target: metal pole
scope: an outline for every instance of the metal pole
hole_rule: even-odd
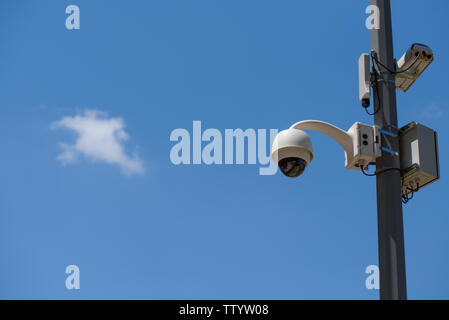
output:
[[[401,176],[399,170],[391,170],[380,173],[383,169],[392,168],[400,168],[398,129],[396,101],[395,75],[373,62],[376,70],[379,70],[377,86],[374,86],[374,107],[380,106],[379,110],[374,117],[374,121],[384,132],[381,138],[383,148],[381,157],[376,161],[377,179],[378,232],[379,267],[380,273],[380,300],[407,299],[403,225],[401,193]],[[390,0],[370,0],[371,5],[376,5],[379,9],[380,29],[371,29],[371,38],[372,48],[377,56],[378,61],[391,70],[395,70],[395,63],[393,53],[393,47]]]

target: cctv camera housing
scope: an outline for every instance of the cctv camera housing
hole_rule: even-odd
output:
[[[428,66],[432,63],[434,59],[433,52],[430,47],[423,44],[415,43],[404,54],[397,62],[397,66],[398,70],[406,70],[406,72],[401,72],[397,73],[395,78],[396,88],[405,92],[408,90],[421,75]]]
[[[310,138],[304,130],[313,130],[323,133],[338,142],[345,152],[345,167],[348,169],[354,169],[358,170],[365,169],[381,155],[381,143],[380,134],[378,126],[371,126],[357,122],[353,124],[349,130],[345,131],[326,122],[315,120],[305,120],[296,123],[287,130],[281,131],[276,137],[273,143],[271,156],[274,162],[277,163],[283,173],[290,177],[298,176],[303,172],[305,168],[313,159],[313,150]]]
[[[279,164],[280,161],[284,159],[291,158],[301,159],[306,162],[306,166],[312,161],[313,157],[313,151],[311,139],[307,133],[301,130],[295,129],[288,129],[280,132],[273,141],[271,157],[275,163]]]

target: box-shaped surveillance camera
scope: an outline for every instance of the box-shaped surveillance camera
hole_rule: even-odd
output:
[[[400,145],[400,156],[401,168],[403,171],[403,189],[408,188],[412,190],[417,190],[439,179],[440,175],[439,168],[438,150],[437,133],[433,130],[421,124],[415,122],[411,122],[400,129],[399,133]]]
[[[406,92],[410,87],[420,76],[424,71],[432,62],[434,58],[432,50],[428,46],[421,44],[415,43],[410,47],[402,57],[398,60],[397,65],[398,72],[395,77],[396,87],[399,90]]]

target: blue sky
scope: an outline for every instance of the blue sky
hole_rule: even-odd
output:
[[[344,154],[338,145],[321,134],[311,133],[316,157],[300,179],[287,179],[281,175],[259,176],[259,165],[174,165],[170,160],[170,133],[178,127],[192,131],[192,121],[200,120],[204,128],[283,129],[302,119],[326,120],[346,130],[356,121],[373,123],[359,105],[357,87],[357,58],[370,49],[370,32],[365,27],[367,1],[131,1],[8,1],[0,3],[0,183],[0,298],[245,299],[378,299],[378,291],[365,289],[365,267],[377,263],[377,231],[375,179],[344,169]],[[449,80],[448,1],[434,0],[423,5],[422,1],[397,1],[392,4],[395,55],[398,59],[412,42],[427,43],[435,52],[435,61],[407,93],[397,92],[400,125],[416,120],[435,129],[439,133],[441,180],[421,191],[404,208],[404,221],[409,299],[449,299],[449,215],[444,198],[449,187],[446,177],[448,160]],[[64,164],[62,143],[73,147],[85,127],[54,126],[61,121],[86,116],[86,110],[100,112],[95,119],[114,119],[120,139],[107,142],[115,151],[99,150],[87,143],[70,150],[79,156]],[[68,31],[65,27],[65,8],[72,3],[80,6],[81,29]],[[81,269],[81,290],[67,290],[65,268],[73,263]]]

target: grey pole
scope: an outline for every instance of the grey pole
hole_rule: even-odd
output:
[[[374,60],[373,65],[382,72],[378,76],[378,85],[374,87],[374,109],[381,107],[374,117],[375,124],[385,131],[393,134],[383,133],[381,138],[382,146],[388,148],[389,152],[383,147],[382,156],[376,160],[377,179],[378,232],[379,269],[380,273],[380,300],[386,300],[407,299],[403,225],[401,190],[401,176],[398,170],[381,171],[388,168],[400,168],[397,112],[396,101],[396,90],[394,82],[395,76],[381,66],[377,66]],[[393,51],[393,47],[390,0],[370,0],[371,5],[376,5],[379,9],[380,29],[371,29],[371,38],[372,48],[375,52],[379,61],[391,70],[395,70]]]

